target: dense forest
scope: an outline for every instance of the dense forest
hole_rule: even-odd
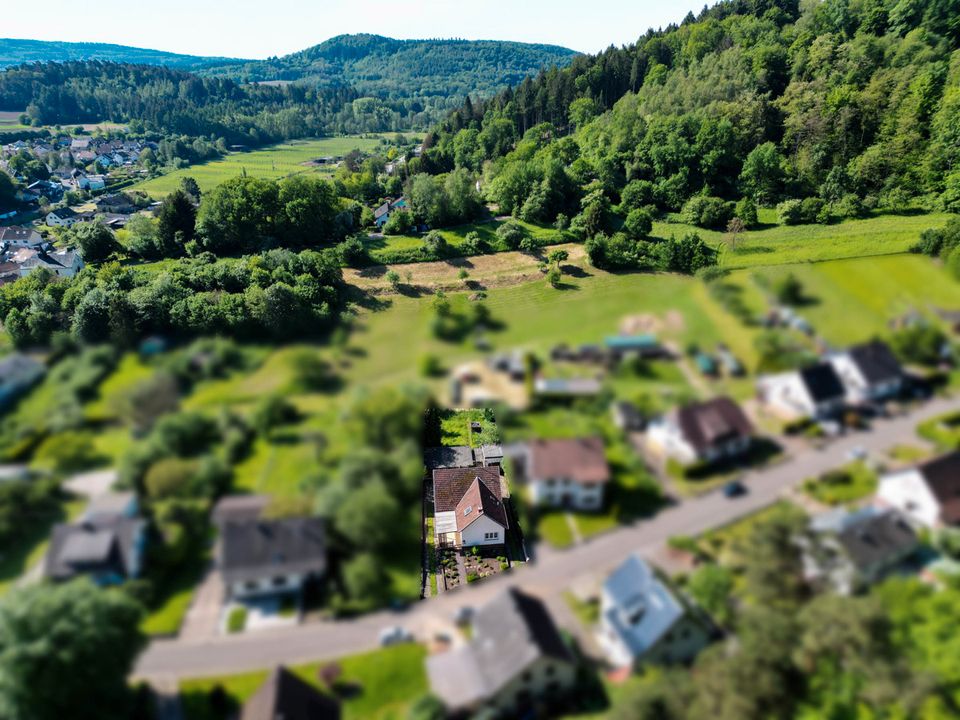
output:
[[[300,86],[241,85],[225,78],[201,78],[179,70],[145,65],[132,65],[95,61],[24,65],[0,73],[0,108],[7,110],[24,110],[34,124],[68,124],[103,121],[137,121],[147,128],[166,134],[221,137],[231,144],[255,144],[341,131],[389,130],[394,119],[389,112],[377,114],[376,108],[354,110],[357,93],[349,87],[316,89]]]
[[[1,76],[0,107],[18,112],[31,103],[39,109],[30,116],[41,122],[79,122],[91,119],[91,113],[106,112],[92,120],[135,117],[145,109],[148,121],[162,120],[168,128],[172,121],[164,100],[181,98],[180,83],[189,82],[186,98],[190,104],[221,105],[210,113],[222,125],[250,126],[249,116],[264,112],[272,114],[295,105],[302,115],[316,116],[316,122],[335,131],[393,130],[427,126],[457,107],[465,96],[488,97],[547,66],[567,64],[576,52],[556,46],[494,41],[438,40],[399,40],[373,35],[344,35],[292,55],[259,61],[196,57],[109,45],[0,40],[0,68],[41,61],[61,63],[53,67],[32,65],[13,68]],[[154,72],[140,66],[161,66],[206,77],[201,84],[167,71]],[[47,85],[52,95],[23,89],[26,83]],[[256,124],[270,135],[276,135],[259,120]],[[210,81],[214,78],[234,82],[224,85]],[[133,81],[147,85],[138,93]],[[93,94],[90,81],[97,80],[97,92]],[[58,103],[62,98],[68,101],[60,111]],[[226,116],[238,116],[235,122],[225,121]],[[138,97],[136,103],[130,100],[132,90]]]
[[[438,174],[460,166],[483,174],[487,198],[525,219],[561,223],[593,206],[592,236],[609,208],[654,213],[682,211],[688,223],[723,228],[736,216],[748,226],[756,221],[756,205],[779,205],[783,222],[826,222],[883,207],[897,210],[916,203],[953,210],[960,208],[960,8],[958,0],[830,0],[799,3],[795,0],[731,0],[687,17],[681,25],[647,33],[634,45],[574,59],[567,69],[551,68],[484,102],[468,101],[427,136],[421,169]]]
[[[436,109],[453,109],[467,95],[487,97],[506,87],[518,84],[526,77],[544,67],[565,65],[576,55],[574,51],[558,46],[501,41],[435,40],[400,40],[369,34],[337,36],[311,48],[287,56],[259,61],[217,64],[198,69],[199,74],[224,76],[249,82],[274,81],[296,81],[321,87],[351,85],[362,95],[384,99],[415,98],[425,107]]]

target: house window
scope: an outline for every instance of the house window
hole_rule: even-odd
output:
[[[494,540],[498,539],[499,535],[499,532],[486,532],[484,536],[485,541],[486,540]]]
[[[257,581],[248,581],[243,584],[244,589],[251,591],[257,589],[258,585]]]
[[[472,506],[467,506],[464,510],[463,514],[464,516],[468,516],[472,512],[473,508]]]
[[[287,580],[285,576],[277,576],[272,578],[271,582],[273,586],[277,587],[287,585]]]

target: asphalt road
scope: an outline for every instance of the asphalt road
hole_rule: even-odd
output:
[[[960,399],[935,399],[901,418],[877,420],[869,432],[854,433],[834,441],[824,450],[806,450],[777,465],[743,475],[750,492],[736,499],[727,499],[718,491],[681,502],[648,519],[636,522],[562,551],[540,546],[536,561],[502,574],[420,602],[403,612],[383,611],[353,619],[322,622],[294,627],[199,640],[179,639],[153,641],[139,659],[135,671],[137,677],[168,682],[172,679],[236,673],[271,667],[279,663],[294,664],[335,658],[376,648],[380,630],[399,623],[421,637],[448,619],[459,606],[482,604],[509,586],[517,586],[549,600],[585,576],[607,572],[636,550],[648,556],[673,535],[695,535],[726,524],[776,502],[787,489],[809,477],[846,463],[849,450],[860,446],[873,455],[914,439],[917,423],[943,413],[960,410]]]

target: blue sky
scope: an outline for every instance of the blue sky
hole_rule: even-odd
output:
[[[651,27],[657,28],[672,21],[679,22],[689,10],[698,11],[704,0],[458,0],[211,0],[165,0],[161,3],[132,3],[128,0],[97,0],[79,4],[74,0],[45,0],[41,10],[35,3],[4,1],[0,31],[2,37],[73,41],[107,42],[193,54],[254,58],[281,55],[308,47],[338,34],[367,32],[401,38],[434,38],[501,39],[556,44],[587,52],[596,52],[611,44],[622,45],[633,41]]]

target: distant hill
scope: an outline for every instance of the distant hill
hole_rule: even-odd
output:
[[[101,60],[121,63],[161,65],[179,69],[197,69],[210,64],[228,62],[242,62],[228,58],[191,56],[149,49],[144,49],[112,44],[92,43],[80,43],[15,39],[0,39],[0,69],[25,63],[36,62],[64,62],[78,60]]]
[[[369,34],[337,36],[311,48],[285,56],[259,60],[195,56],[111,44],[59,42],[0,38],[0,69],[29,62],[63,62],[83,60],[99,60],[133,64],[160,65],[208,76],[226,77],[243,82],[300,81],[326,86],[351,86],[361,94],[385,98],[414,97],[441,99],[460,98],[467,94],[487,96],[505,87],[517,84],[526,76],[553,65],[566,66],[577,52],[558,46],[503,41],[433,40],[400,40]]]
[[[388,97],[461,97],[467,94],[488,95],[508,85],[514,85],[543,68],[554,65],[566,66],[577,53],[559,46],[502,41],[436,40],[400,40],[369,34],[337,36],[313,47],[287,56],[260,61],[216,63],[197,69],[200,74],[224,76],[246,81],[306,81],[323,85],[348,84],[361,94]]]

